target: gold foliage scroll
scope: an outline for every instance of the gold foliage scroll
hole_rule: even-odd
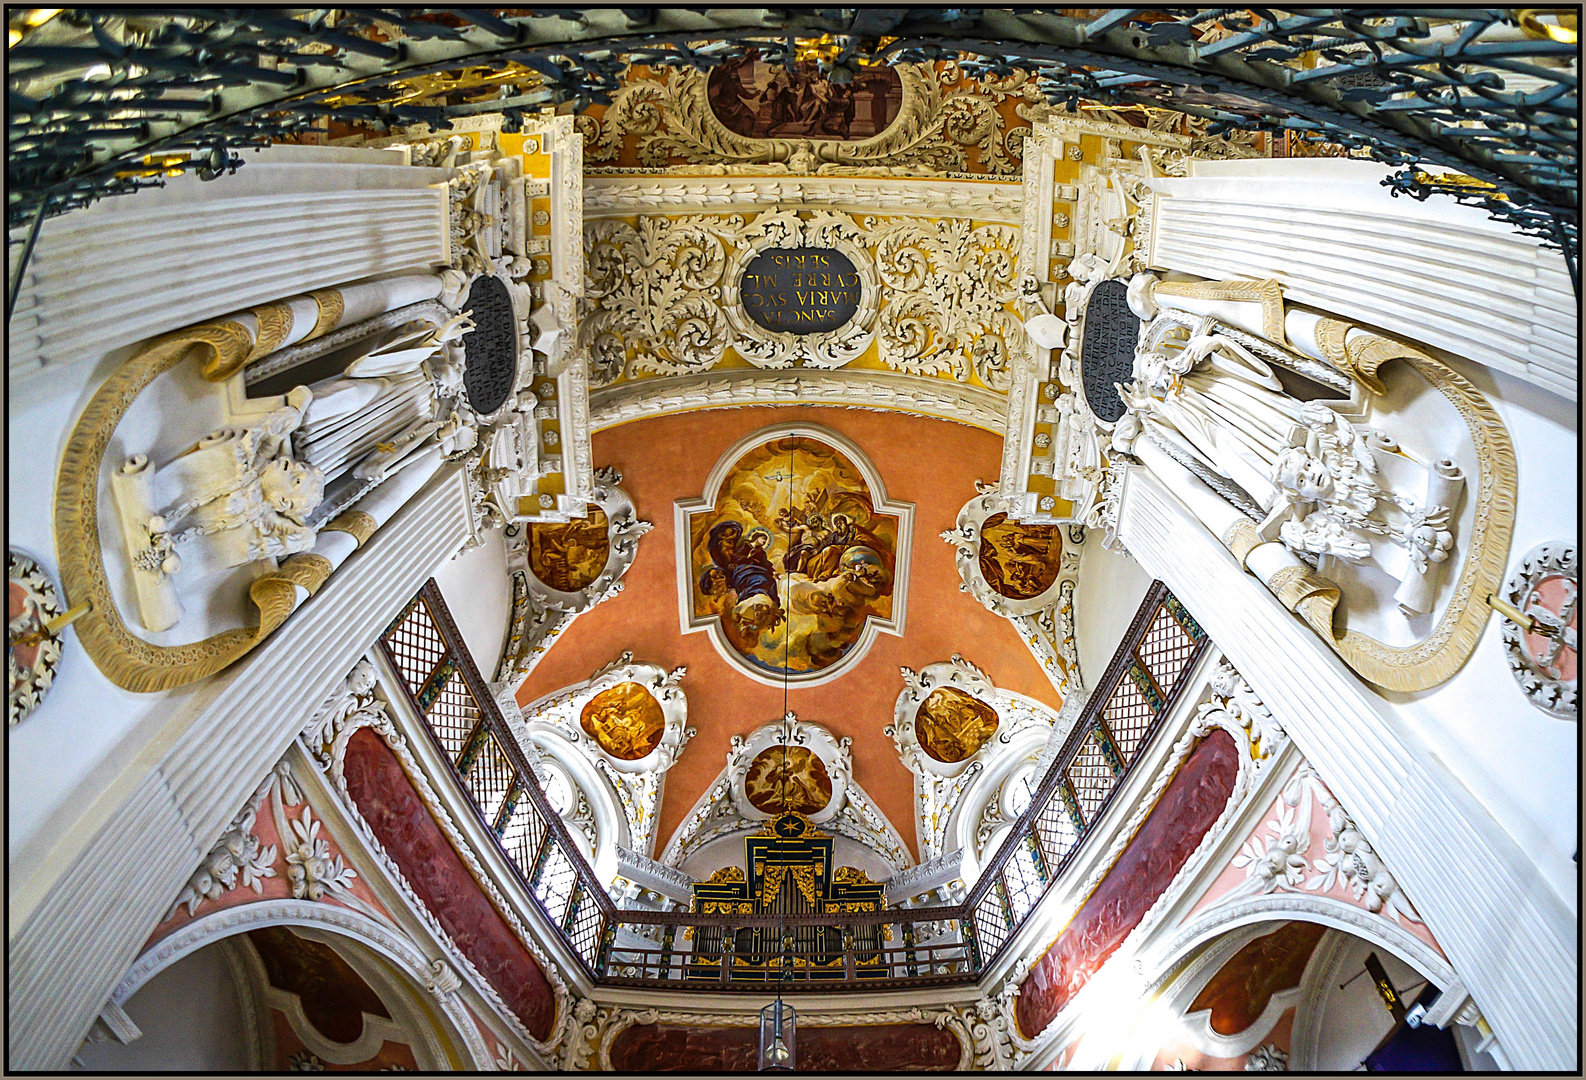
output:
[[[94,394],[75,424],[64,452],[56,489],[55,524],[62,587],[70,605],[89,602],[92,609],[75,623],[79,641],[106,677],[122,688],[140,693],[174,689],[218,673],[250,651],[286,620],[296,606],[296,585],[314,594],[330,574],[331,564],[324,557],[308,553],[293,554],[276,570],[253,581],[248,594],[259,612],[259,626],[229,629],[190,644],[162,647],[132,634],[121,618],[103,565],[98,514],[99,480],[104,454],[121,419],[138,395],[160,376],[192,357],[203,370],[237,370],[278,347],[291,327],[289,313],[281,330],[280,304],[252,309],[261,329],[258,339],[236,318],[205,323],[158,337],[109,376]]]

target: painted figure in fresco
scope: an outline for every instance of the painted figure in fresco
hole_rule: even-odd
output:
[[[1006,514],[996,514],[986,519],[982,526],[978,559],[982,575],[993,590],[1011,599],[1022,600],[1038,596],[1051,586],[1056,579],[1060,563],[1061,535],[1057,527],[1024,525],[1009,521]]]
[[[639,684],[629,682],[619,684],[598,694],[587,703],[581,713],[580,722],[583,730],[597,741],[601,747],[614,756],[624,760],[641,760],[658,746],[665,726],[664,714],[652,695]]]
[[[712,561],[721,574],[721,583],[732,595],[732,616],[744,637],[758,637],[759,633],[780,624],[785,616],[780,600],[775,573],[766,551],[769,534],[766,530],[759,530],[765,537],[745,542],[742,524],[735,521],[718,522],[711,528],[707,548]]]
[[[938,687],[921,704],[916,715],[916,732],[921,745],[929,755],[941,761],[951,763],[962,761],[976,753],[995,733],[999,720],[994,709],[969,695],[950,687]]]
[[[902,96],[898,75],[889,68],[866,74],[849,85],[834,84],[812,61],[798,63],[791,69],[767,63],[752,49],[739,60],[724,62],[708,77],[706,95],[710,109],[726,128],[740,135],[755,138],[802,136],[842,140],[866,139],[884,130],[894,117]],[[858,130],[853,129],[859,112]]]
[[[749,449],[723,481],[713,510],[692,519],[690,527],[694,616],[716,615],[731,647],[759,668],[770,671],[814,672],[839,662],[861,638],[870,616],[888,617],[892,609],[897,518],[877,513],[862,475],[848,459],[814,439],[798,436],[770,441]]]
[[[563,523],[530,525],[529,530],[529,564],[535,577],[550,588],[565,592],[573,592],[584,588],[596,579],[605,565],[610,552],[609,523],[604,511],[598,505],[590,504],[587,517]]]

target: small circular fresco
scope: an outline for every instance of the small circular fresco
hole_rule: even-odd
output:
[[[643,686],[633,682],[624,682],[596,694],[584,707],[579,717],[583,730],[606,752],[621,760],[641,760],[658,746],[665,727],[665,718],[659,703]]]
[[[610,551],[608,518],[599,505],[590,503],[586,517],[563,523],[531,523],[527,530],[529,567],[534,576],[550,589],[562,592],[578,592],[593,583],[605,567]]]
[[[933,758],[944,763],[958,763],[974,755],[996,732],[999,722],[997,714],[991,706],[954,687],[937,687],[920,705],[916,714],[915,731],[917,740],[924,751]]]
[[[1039,596],[1052,586],[1059,574],[1062,543],[1061,529],[1057,526],[1020,524],[1009,519],[1007,513],[997,513],[985,519],[980,528],[979,567],[988,587],[1010,600],[1028,600]]]
[[[832,781],[822,759],[807,748],[796,746],[774,746],[763,751],[754,758],[745,775],[745,793],[750,803],[763,813],[778,814],[789,811],[805,814],[817,813],[828,805],[833,793]]]

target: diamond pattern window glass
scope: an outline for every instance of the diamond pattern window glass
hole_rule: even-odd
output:
[[[997,882],[982,897],[975,907],[975,930],[981,944],[983,958],[987,961],[998,952],[1010,935],[1001,884]]]
[[[1086,737],[1068,773],[1088,829],[1100,807],[1117,782],[1116,778],[1093,734]]]
[[[1004,865],[1003,879],[1013,919],[1016,924],[1022,921],[1039,900],[1045,888],[1044,876],[1028,836],[1015,840],[1013,855]]]
[[[1058,794],[1054,793],[1035,820],[1034,825],[1048,867],[1056,868],[1076,843],[1078,834],[1067,810]]]
[[[1196,649],[1196,643],[1185,631],[1183,627],[1164,604],[1157,612],[1136,652],[1164,694],[1170,693]]]
[[[465,778],[465,784],[486,820],[494,823],[508,791],[517,777],[495,736],[486,733],[480,750]]]
[[[480,711],[462,678],[454,675],[445,685],[426,714],[427,721],[450,760],[455,763],[481,718]]]
[[[581,888],[579,901],[569,929],[569,936],[576,952],[588,963],[593,966],[599,943],[602,921],[600,908],[596,901]]]
[[[553,923],[561,925],[566,917],[577,878],[573,865],[559,845],[554,845],[549,849],[543,868],[534,883],[534,891]]]
[[[410,691],[416,695],[447,652],[445,642],[423,602],[416,600],[405,614],[393,625],[384,640],[387,651]]]
[[[517,810],[504,829],[501,839],[503,848],[526,878],[531,873],[542,841],[548,828],[532,800],[525,798],[520,802]]]
[[[1119,683],[1104,710],[1104,716],[1117,744],[1120,755],[1126,765],[1132,763],[1141,744],[1156,715],[1133,680],[1126,675]]]

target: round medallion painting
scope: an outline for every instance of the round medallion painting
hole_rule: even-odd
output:
[[[754,758],[745,775],[745,793],[751,805],[767,814],[780,814],[787,811],[809,814],[817,813],[829,804],[833,791],[831,779],[822,759],[807,748],[798,746],[774,746],[763,751]]]
[[[606,752],[621,760],[640,760],[652,752],[659,743],[665,727],[665,718],[659,703],[643,686],[633,682],[625,682],[598,693],[584,707],[579,718],[582,728]]]
[[[979,566],[986,583],[996,592],[1012,600],[1028,600],[1039,596],[1053,585],[1059,572],[1062,541],[1061,529],[1056,526],[1022,524],[1009,520],[1007,513],[997,513],[985,519],[980,529]]]
[[[589,586],[604,569],[609,553],[608,518],[597,504],[589,504],[587,517],[563,523],[549,524],[532,524],[528,526],[528,561],[530,570],[538,580],[551,589],[562,592],[576,592]]]
[[[927,754],[941,762],[952,763],[963,761],[976,753],[996,732],[1000,720],[991,706],[954,687],[938,687],[918,706],[915,725],[916,739]]]
[[[899,628],[903,617],[896,584],[902,575],[900,534],[907,537],[907,504],[884,504],[884,493],[872,491],[865,474],[845,452],[805,434],[769,438],[738,453],[707,504],[685,502],[687,550],[681,552],[686,630],[714,626],[727,656],[765,682],[787,677],[796,681],[831,675],[864,639],[868,619],[886,629]]]

